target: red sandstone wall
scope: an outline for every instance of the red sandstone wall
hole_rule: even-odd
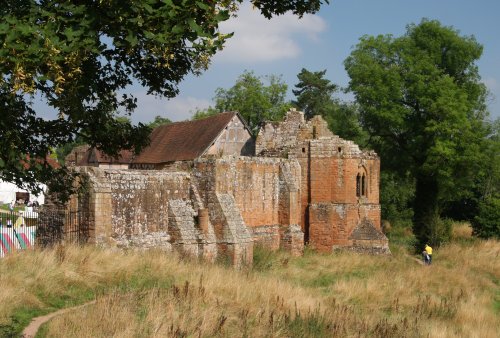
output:
[[[219,193],[227,193],[233,196],[237,205],[246,224],[251,227],[265,225],[279,224],[279,160],[275,159],[257,159],[255,160],[239,160],[233,161],[217,160],[216,179],[216,191]]]
[[[294,176],[300,175],[300,167],[288,164],[286,174],[281,173],[285,169],[281,167],[283,160],[271,158],[249,158],[241,157],[216,160],[216,177],[215,184],[217,193],[227,193],[233,196],[237,205],[246,224],[251,227],[281,224],[285,222],[296,224],[299,219],[299,210],[298,210],[300,191],[290,193],[289,189],[295,189],[288,186],[298,181]],[[295,187],[298,191],[300,186]],[[291,180],[295,182],[286,182]]]
[[[304,161],[310,169],[308,176],[310,181],[309,196],[302,198],[302,210],[306,209],[309,201],[308,217],[309,229],[308,234],[309,243],[318,250],[329,252],[336,246],[346,246],[352,244],[348,239],[355,227],[365,218],[369,219],[378,230],[380,228],[379,181],[379,159],[371,154],[363,153],[350,143],[336,143],[326,139],[311,140],[310,149],[310,162]],[[366,193],[361,196],[357,196],[356,179],[358,174],[365,175]],[[302,176],[307,178],[307,173]]]
[[[347,246],[353,243],[348,239],[355,227],[360,223],[363,218],[367,218],[372,221],[376,228],[380,230],[380,206],[369,204],[362,205],[350,204],[338,204],[325,202],[327,203],[315,203],[310,206],[310,233],[309,242],[315,249],[325,252],[331,252],[334,247],[341,246]]]

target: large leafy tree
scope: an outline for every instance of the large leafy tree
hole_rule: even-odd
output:
[[[334,95],[339,91],[339,87],[324,77],[326,74],[326,70],[313,72],[303,68],[297,76],[299,81],[295,86],[297,88],[292,91],[296,98],[293,104],[298,108],[304,112],[306,117],[310,118],[316,115],[321,115],[328,123],[330,130],[341,137],[355,141],[360,144],[364,144],[365,138],[365,134],[362,129],[359,122],[359,114],[357,105],[353,103],[340,102]]]
[[[227,111],[237,111],[244,117],[253,133],[257,133],[262,122],[267,121],[278,121],[282,118],[291,105],[286,99],[286,94],[288,86],[282,81],[281,77],[273,75],[266,76],[267,85],[262,77],[257,76],[252,72],[246,71],[240,75],[233,86],[229,89],[217,88],[214,99],[215,103],[215,107],[210,107],[206,110],[197,112],[194,117],[196,119]]]
[[[454,28],[442,26],[438,21],[423,20],[419,25],[408,25],[406,34],[396,38],[389,35],[376,37],[364,36],[344,63],[351,79],[349,87],[354,93],[361,110],[362,124],[370,134],[372,144],[382,157],[382,166],[404,174],[410,173],[415,181],[415,189],[413,225],[419,244],[428,241],[438,244],[441,210],[446,201],[468,193],[470,185],[483,160],[482,148],[486,132],[484,119],[487,115],[485,104],[486,90],[480,79],[476,62],[482,54],[482,47],[473,37],[460,35]]]
[[[477,208],[473,216],[472,223],[475,232],[478,236],[486,238],[491,237],[500,238],[500,118],[499,118],[491,124],[491,131],[486,141],[485,148],[486,160],[484,161],[483,170],[478,173],[473,195],[467,198],[467,203]]]
[[[0,179],[11,181],[35,190],[37,181],[52,181],[52,188],[66,189],[69,183],[63,179],[66,173],[64,168],[56,170],[47,163],[46,156],[54,147],[74,141],[78,136],[84,142],[103,150],[110,155],[117,154],[120,148],[139,150],[148,142],[149,128],[141,124],[136,126],[116,119],[117,111],[131,113],[136,106],[136,98],[126,93],[127,87],[135,80],[147,88],[150,94],[172,97],[178,93],[178,83],[189,73],[198,73],[207,67],[211,58],[231,35],[219,31],[219,24],[236,12],[242,0],[196,1],[173,0],[6,0],[0,7],[0,147]],[[292,11],[299,15],[318,10],[323,1],[315,0],[302,0],[266,1],[252,1],[265,17]],[[60,115],[56,120],[43,120],[32,103],[40,98]]]

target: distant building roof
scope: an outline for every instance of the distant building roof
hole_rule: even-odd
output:
[[[118,154],[118,158],[111,157],[107,155],[103,152],[97,149],[93,148],[89,148],[85,153],[85,155],[81,158],[77,164],[79,166],[86,166],[96,164],[127,164],[131,163],[133,156],[133,152],[129,150],[121,150]]]
[[[88,151],[90,147],[88,144],[85,144],[74,147],[69,154],[65,157],[64,162],[66,166],[72,167],[78,165],[87,154],[87,150]]]
[[[35,161],[36,162],[40,164],[42,164],[46,161],[48,165],[53,168],[56,169],[60,168],[62,166],[58,163],[57,159],[51,158],[48,154],[45,158],[45,160],[40,158],[36,158]],[[27,161],[29,162],[23,161],[22,160],[22,164],[25,169],[29,169],[30,167],[30,162],[29,164],[30,159],[30,155],[27,155]]]
[[[132,163],[141,163],[150,164],[165,163],[179,161],[192,160],[204,154],[204,153],[223,131],[233,117],[237,115],[246,127],[246,124],[237,112],[227,112],[214,115],[204,119],[174,123],[160,126],[154,129],[151,135],[151,144],[146,148],[134,159]]]

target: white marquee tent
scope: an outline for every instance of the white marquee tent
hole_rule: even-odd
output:
[[[42,184],[41,185],[43,192],[37,195],[33,194],[26,190],[21,188],[14,184],[9,182],[5,182],[0,180],[0,203],[6,204],[16,200],[16,193],[29,193],[29,198],[31,202],[36,201],[41,205],[44,203],[45,198],[44,193],[42,193],[46,191],[46,186]]]

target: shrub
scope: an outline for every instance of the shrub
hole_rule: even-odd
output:
[[[451,237],[452,232],[452,228],[454,221],[450,219],[438,219],[434,227],[431,228],[431,234],[429,240],[431,244],[438,247],[445,243],[449,242]]]
[[[500,198],[496,197],[491,197],[479,203],[479,212],[477,216],[473,219],[472,225],[474,230],[474,234],[482,238],[500,238]]]

